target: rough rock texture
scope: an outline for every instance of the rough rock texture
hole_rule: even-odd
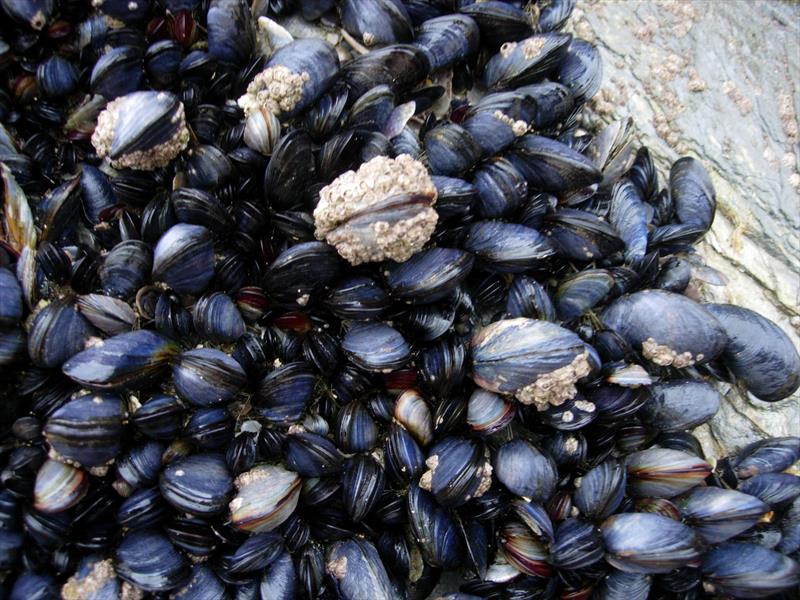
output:
[[[630,116],[635,120],[638,138],[653,152],[665,185],[669,164],[682,155],[696,156],[710,172],[717,194],[718,210],[712,229],[698,248],[708,264],[726,276],[727,286],[717,287],[697,282],[697,292],[702,299],[742,305],[769,317],[783,328],[800,348],[800,156],[798,119],[800,99],[796,86],[800,80],[800,5],[761,1],[660,0],[652,2],[580,0],[569,24],[574,32],[599,46],[604,66],[603,86],[591,104],[595,119],[605,122]],[[723,384],[724,402],[714,420],[696,431],[709,457],[719,457],[764,436],[800,435],[800,393],[772,405]]]

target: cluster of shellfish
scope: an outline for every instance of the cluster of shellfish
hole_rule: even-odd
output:
[[[99,0],[0,0],[0,177],[3,186],[0,260],[0,597],[13,599],[422,600],[438,589],[446,600],[726,598],[794,597],[800,584],[800,437],[764,438],[719,461],[709,460],[691,430],[713,418],[724,400],[714,382],[723,381],[764,402],[782,402],[800,388],[800,354],[777,324],[744,307],[698,302],[698,285],[725,283],[692,248],[712,227],[717,200],[710,176],[700,161],[684,156],[661,174],[628,120],[590,129],[585,106],[602,84],[602,63],[595,45],[563,32],[576,1],[360,0]]]

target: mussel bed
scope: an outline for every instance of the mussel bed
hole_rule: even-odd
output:
[[[800,354],[778,325],[743,306],[702,303],[702,285],[724,284],[693,247],[713,226],[717,195],[704,164],[687,155],[661,174],[630,119],[594,128],[587,103],[601,87],[603,62],[596,46],[568,32],[575,0],[254,0],[0,0],[0,569],[0,599],[356,600],[595,599],[796,597],[800,589],[800,437],[764,437],[723,458],[707,457],[691,429],[711,420],[725,402],[718,381],[765,402],[789,401],[800,385]]]

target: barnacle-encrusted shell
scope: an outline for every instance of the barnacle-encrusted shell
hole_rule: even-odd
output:
[[[281,65],[276,65],[266,69],[257,75],[247,87],[247,92],[238,99],[238,104],[244,111],[247,116],[252,112],[260,108],[265,108],[271,112],[278,114],[292,111],[301,99],[304,87],[311,77],[307,72],[297,73],[292,72],[288,67]]]
[[[109,160],[114,168],[131,168],[141,170],[152,170],[166,166],[187,147],[190,137],[189,131],[185,122],[184,108],[182,102],[177,102],[175,110],[170,119],[175,127],[175,132],[170,139],[145,150],[124,153]],[[99,157],[103,158],[110,155],[115,136],[115,130],[119,124],[121,109],[128,103],[139,101],[132,97],[145,92],[137,92],[116,99],[109,103],[97,118],[97,125],[92,136],[91,141]],[[158,92],[159,96],[168,94],[165,92]]]
[[[402,153],[395,159],[379,156],[361,165],[358,171],[347,171],[320,191],[320,200],[314,212],[317,239],[324,239],[336,248],[339,253],[353,265],[390,259],[400,262],[405,261],[422,248],[433,232],[439,216],[431,206],[435,201],[437,192],[424,164]],[[420,205],[405,218],[388,222],[378,213],[368,227],[372,234],[369,239],[357,233],[349,221],[375,210],[387,209],[387,199],[402,196],[421,196],[430,198],[430,205]]]

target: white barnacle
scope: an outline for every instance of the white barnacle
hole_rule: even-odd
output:
[[[320,200],[314,212],[316,236],[334,246],[340,254],[353,265],[390,259],[400,262],[407,260],[427,243],[436,225],[439,216],[433,208],[438,193],[424,164],[403,153],[394,159],[378,156],[361,165],[358,170],[344,173],[320,191]]]
[[[310,80],[310,76],[307,72],[295,73],[283,65],[277,65],[267,68],[257,75],[248,86],[246,93],[239,98],[237,103],[244,111],[246,116],[257,109],[264,108],[277,115],[292,111],[297,105],[301,101],[306,83]]]
[[[571,363],[540,376],[534,382],[516,391],[516,397],[524,404],[534,404],[539,411],[546,410],[550,405],[558,406],[575,397],[577,390],[575,386],[576,382],[590,373],[591,367],[588,357],[588,352],[584,351],[576,356]]]
[[[694,365],[696,361],[692,354],[688,351],[680,353],[666,345],[658,344],[652,337],[645,340],[642,344],[642,353],[645,358],[660,366],[672,366],[678,368],[683,368]],[[702,360],[700,354],[697,359]]]

